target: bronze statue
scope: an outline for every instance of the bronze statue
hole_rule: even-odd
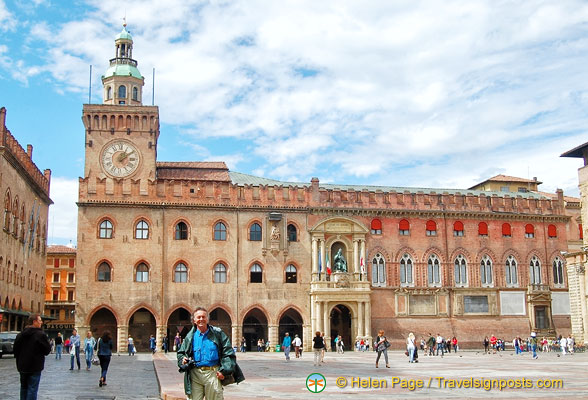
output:
[[[333,268],[335,272],[347,272],[347,263],[344,256],[342,252],[342,251],[341,247],[337,252],[334,257],[334,268]]]

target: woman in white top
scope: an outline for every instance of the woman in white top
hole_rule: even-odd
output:
[[[407,340],[407,350],[409,353],[409,363],[413,363],[414,362],[415,348],[415,337],[413,333],[411,332],[408,337]]]

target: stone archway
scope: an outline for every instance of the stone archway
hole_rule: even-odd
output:
[[[335,350],[334,341],[337,335],[341,335],[344,345],[346,349],[353,349],[354,342],[352,340],[352,315],[350,310],[346,305],[338,304],[333,307],[330,313],[330,329],[331,339],[330,348]]]
[[[179,308],[170,314],[167,323],[167,336],[173,347],[173,339],[176,335],[178,331],[183,340],[187,334],[192,326],[192,320],[190,312],[184,308]]]
[[[92,335],[96,338],[102,336],[103,333],[108,330],[109,331],[113,341],[113,349],[117,349],[117,322],[116,318],[113,313],[109,309],[105,308],[100,308],[93,314],[90,320],[90,330],[92,331]]]
[[[257,343],[260,338],[267,342],[268,338],[268,325],[267,318],[263,312],[259,308],[254,308],[246,314],[243,320],[243,336],[245,337],[248,351],[257,351]]]
[[[231,319],[228,313],[224,309],[220,308],[216,308],[209,312],[209,323],[214,326],[221,328],[226,335],[230,338],[232,333],[232,324]]]
[[[288,308],[282,315],[279,321],[278,335],[278,339],[281,343],[284,337],[286,332],[288,332],[293,341],[296,334],[303,340],[303,319],[299,312],[292,308]]]
[[[149,344],[150,335],[156,335],[156,323],[155,318],[151,312],[145,308],[141,308],[134,312],[129,321],[129,328],[128,326],[129,335],[133,338],[136,350],[139,351],[150,351]]]

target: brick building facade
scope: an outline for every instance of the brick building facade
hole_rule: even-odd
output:
[[[58,332],[62,333],[63,337],[69,337],[74,327],[75,317],[76,271],[76,250],[73,246],[51,245],[47,247],[45,290],[45,314],[52,319],[45,324],[45,330],[50,337],[56,337]]]
[[[276,345],[286,331],[300,334],[308,349],[314,330],[324,331],[328,340],[340,334],[348,346],[358,338],[374,338],[378,329],[385,329],[395,346],[401,346],[410,330],[420,337],[430,332],[460,338],[463,346],[478,346],[484,336],[493,333],[508,338],[529,333],[533,329],[548,335],[570,327],[567,278],[561,252],[568,249],[570,217],[561,191],[553,198],[535,192],[509,193],[472,190],[430,189],[323,184],[316,177],[307,183],[278,181],[229,171],[223,162],[159,162],[156,157],[159,132],[158,107],[141,105],[142,81],[136,62],[130,57],[133,41],[125,28],[115,39],[116,54],[104,79],[104,104],[84,104],[82,119],[85,127],[85,173],[80,179],[78,209],[78,268],[76,322],[81,331],[111,329],[122,352],[130,334],[139,350],[146,349],[148,336],[156,333],[158,341],[190,327],[190,313],[199,305],[211,310],[211,322],[224,328],[236,344],[243,336],[251,349],[260,337]]]
[[[0,331],[21,330],[30,314],[43,312],[45,277],[45,259],[47,231],[48,209],[52,202],[49,197],[49,188],[51,172],[48,168],[42,173],[32,161],[33,148],[30,144],[25,151],[6,127],[6,109],[1,107],[0,114],[0,192],[3,197],[3,209],[2,230],[0,234]]]

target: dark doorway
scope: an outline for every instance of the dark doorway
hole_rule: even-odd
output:
[[[296,334],[297,334],[302,341],[303,337],[303,321],[301,315],[294,309],[290,308],[283,314],[279,321],[278,338],[280,345],[287,331],[293,340]]]
[[[209,324],[221,328],[226,335],[230,338],[232,337],[232,324],[231,319],[229,315],[226,311],[221,308],[217,308],[209,312]]]
[[[181,337],[183,339],[192,327],[191,316],[190,312],[184,308],[179,308],[172,313],[169,317],[167,323],[167,335],[170,342],[170,347],[173,346],[173,339],[176,335],[177,332],[180,332]]]
[[[118,349],[117,342],[117,322],[115,317],[113,313],[109,310],[105,308],[101,308],[94,313],[90,321],[90,329],[94,337],[97,338],[101,336],[106,330],[110,331],[111,336],[113,341],[113,351],[117,351],[115,350]]]
[[[247,346],[247,351],[257,351],[257,343],[260,338],[264,340],[264,344],[268,339],[268,328],[267,319],[264,313],[256,307],[247,313],[243,321],[243,336],[245,337]],[[275,345],[276,343],[271,344]]]
[[[339,304],[332,309],[330,313],[331,342],[331,350],[336,351],[334,341],[337,335],[341,335],[345,349],[352,349],[353,345],[351,333],[351,323],[352,319],[350,310],[344,305]]]
[[[149,344],[150,335],[156,335],[156,323],[154,317],[148,309],[141,308],[133,314],[129,322],[129,335],[133,338],[136,350],[140,352],[150,351]]]
[[[548,329],[549,327],[547,316],[546,307],[542,306],[536,306],[535,309],[535,318],[536,328],[539,329]]]

